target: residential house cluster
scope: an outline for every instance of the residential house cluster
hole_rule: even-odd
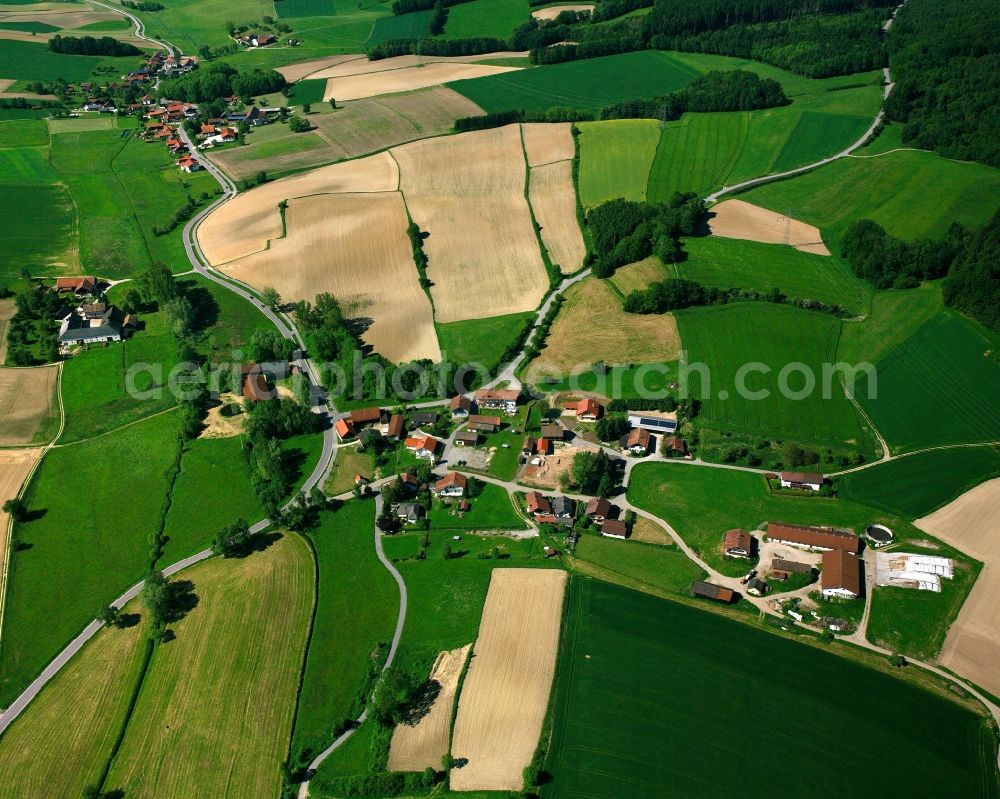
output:
[[[273,44],[277,41],[277,37],[272,33],[248,31],[234,37],[238,43],[245,47],[251,48],[264,47]]]
[[[403,441],[406,448],[422,459],[435,460],[443,445],[438,439],[417,429],[407,437],[406,420],[404,414],[373,406],[354,410],[349,414],[336,420],[335,430],[342,441],[360,436],[363,430],[369,431],[366,435],[394,442]],[[411,420],[415,425],[428,424],[427,415],[431,424],[437,421],[437,414],[412,413]]]
[[[768,521],[766,528],[768,539],[794,547],[822,553],[822,594],[828,597],[857,598],[861,596],[861,562],[857,556],[860,550],[860,539],[850,531],[833,528],[802,525]]]
[[[144,115],[145,119],[144,138],[150,142],[162,141],[176,161],[177,166],[187,174],[200,170],[202,166],[190,153],[187,145],[178,134],[178,126],[186,121],[197,117],[198,108],[196,104],[166,99],[157,100],[147,94],[141,99],[142,105],[148,108]]]
[[[58,341],[61,351],[65,353],[78,346],[119,342],[131,335],[137,329],[138,320],[135,315],[127,313],[104,301],[98,280],[92,276],[57,278],[54,290],[61,295],[70,295],[80,303],[60,317]]]
[[[549,497],[537,491],[530,491],[525,496],[526,509],[538,524],[560,525],[570,529],[574,526],[578,513],[578,503],[573,499],[559,495]],[[597,526],[603,536],[625,540],[629,532],[628,524],[623,520],[613,517],[619,510],[603,497],[595,497],[588,500],[582,507],[582,516]]]

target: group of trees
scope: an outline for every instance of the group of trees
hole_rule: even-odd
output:
[[[943,240],[925,239],[907,242],[890,235],[880,224],[868,219],[851,222],[842,236],[842,254],[858,277],[867,281],[877,288],[912,288],[923,281],[940,278],[947,274],[953,261],[964,245],[965,232],[960,225],[954,223]]]
[[[886,105],[887,118],[903,123],[902,138],[906,145],[934,150],[947,157],[1000,166],[1000,101],[997,77],[1000,73],[1000,7],[992,0],[909,0],[892,25],[888,38],[889,60],[895,85]]]
[[[574,457],[569,476],[569,483],[578,493],[606,497],[613,496],[618,478],[617,470],[615,464],[602,449],[595,452],[585,451],[577,453]]]
[[[967,314],[995,332],[1000,333],[1000,210],[989,221],[966,240],[965,245],[952,264],[949,274],[944,283],[943,294],[945,303]]]
[[[476,37],[461,39],[398,39],[385,41],[368,50],[369,60],[376,60],[403,55],[416,54],[427,56],[467,56],[502,51],[508,48],[509,44],[506,40],[493,37]]]
[[[251,97],[281,91],[286,85],[285,79],[279,72],[257,68],[246,71],[240,71],[228,63],[214,62],[179,77],[161,80],[159,91],[160,95],[188,102],[203,103],[230,96]]]
[[[644,203],[620,199],[611,200],[591,210],[586,221],[592,237],[593,251],[587,257],[593,260],[593,274],[598,277],[610,277],[617,268],[655,254],[666,264],[683,260],[684,254],[679,241],[679,237],[697,235],[704,225],[706,213],[703,201],[693,193],[676,193],[666,204]]]
[[[145,12],[157,12],[165,9],[165,6],[158,2],[154,2],[151,0],[120,0],[121,6],[130,9]]]
[[[54,319],[60,307],[60,301],[57,295],[43,286],[37,285],[26,274],[25,287],[15,294],[16,313],[8,323],[7,336],[7,358],[9,363],[15,366],[29,366],[39,362],[53,363],[59,359],[58,340],[58,324]]]
[[[753,289],[706,287],[695,281],[678,278],[669,278],[665,280],[651,283],[644,289],[633,290],[624,298],[623,307],[626,312],[640,314],[662,313],[690,307],[725,304],[733,302],[753,302],[788,303],[804,309],[822,312],[841,317],[849,316],[852,312],[840,306],[806,298],[794,298],[786,295],[777,287],[764,292]]]
[[[97,38],[89,36],[78,37],[57,35],[49,39],[49,47],[52,52],[63,54],[78,55],[119,56],[135,56],[142,55],[142,50],[130,44],[108,36]]]

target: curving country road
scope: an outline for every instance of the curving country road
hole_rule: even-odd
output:
[[[160,40],[146,35],[144,23],[141,19],[130,12],[122,6],[113,6],[98,0],[83,0],[91,5],[98,6],[123,16],[130,20],[135,28],[134,35],[137,39],[151,43],[162,49],[179,54],[181,50],[171,43],[164,40]]]
[[[377,557],[394,578],[400,591],[400,603],[396,626],[383,669],[389,668],[394,661],[398,646],[404,627],[408,603],[408,596],[405,583],[401,575],[384,554],[381,534],[377,526],[374,526],[374,544]],[[300,785],[297,795],[298,799],[306,799],[309,795],[309,782],[318,767],[336,750],[348,740],[367,718],[367,707],[355,721],[353,726],[343,733],[313,759],[308,766],[306,778]],[[383,498],[380,492],[375,495],[375,519],[379,517],[383,508]]]

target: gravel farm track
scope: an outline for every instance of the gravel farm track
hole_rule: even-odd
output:
[[[207,266],[196,239],[197,226],[216,208],[236,196],[237,188],[228,177],[205,157],[200,157],[201,164],[219,183],[223,191],[222,196],[188,222],[183,231],[185,250],[194,270],[206,278],[235,293],[253,305],[270,320],[284,337],[293,340],[305,351],[304,341],[290,318],[265,306],[248,286],[222,276]],[[42,672],[0,716],[0,736],[45,685],[101,627],[102,623],[95,620],[88,625]],[[809,171],[832,161],[848,156],[866,143],[882,121],[885,103],[862,138],[836,155],[797,169],[761,177],[719,190],[705,198],[710,205],[722,196],[764,183]],[[303,485],[305,492],[322,485],[337,455],[337,440],[331,423],[341,415],[327,399],[321,399],[313,410],[325,416],[328,423],[324,432],[324,447],[318,463]],[[385,666],[391,665],[397,650],[407,609],[407,591],[402,577],[385,556],[377,529],[373,532],[377,556],[398,583],[401,599],[397,622]],[[706,571],[713,582],[726,586],[734,581],[707,566],[668,523],[621,500],[624,506],[665,529],[681,551]],[[981,702],[1000,724],[1000,706],[967,682],[929,663],[911,660],[910,663],[957,685]],[[588,268],[564,280],[542,302],[527,341],[532,341],[556,295],[591,274]],[[157,46],[179,52],[173,45],[146,36],[141,20],[126,11],[95,0],[84,0],[91,4],[115,11],[130,19],[136,27],[136,36]],[[487,386],[503,383],[519,386],[515,373],[525,357],[523,349]],[[162,569],[165,576],[171,576],[213,555],[209,548]],[[844,640],[883,656],[891,656],[893,652],[867,642],[862,629]],[[357,724],[337,739],[310,764],[308,774],[312,775],[324,759],[352,735]],[[309,376],[314,386],[321,387],[318,370],[310,359],[303,357],[296,362]],[[137,596],[143,584],[137,583],[112,602],[120,607]],[[479,476],[510,491],[524,490],[517,484]],[[262,519],[251,527],[252,532],[261,532],[270,525],[270,520]],[[893,86],[886,67],[883,99],[887,98]],[[775,613],[761,601],[748,597],[762,613]],[[298,799],[307,799],[309,780],[300,784]],[[896,8],[884,29],[888,28],[905,1]],[[187,133],[181,130],[181,138],[194,150]],[[442,405],[443,401],[422,403],[427,406]],[[358,726],[367,717],[364,711],[357,720]],[[700,463],[721,468],[746,468]],[[381,498],[377,496],[376,517]],[[892,458],[887,451],[883,461]]]

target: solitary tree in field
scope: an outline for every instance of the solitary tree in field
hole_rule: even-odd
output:
[[[120,610],[114,605],[106,605],[101,611],[98,618],[101,621],[107,626],[117,626],[120,619]]]
[[[281,303],[281,297],[277,290],[272,287],[266,287],[261,290],[261,298],[263,303],[270,308],[276,310]]]
[[[21,522],[25,520],[27,516],[27,509],[21,499],[13,498],[4,502],[2,508],[3,512],[7,514],[16,522]]]
[[[331,107],[331,109],[337,109],[337,106],[335,98],[330,98],[329,103]]]
[[[303,111],[306,115],[307,114],[311,113],[311,104],[307,102],[303,104]]]
[[[446,541],[444,543],[442,553],[445,560],[452,558],[452,550],[450,542]]]

